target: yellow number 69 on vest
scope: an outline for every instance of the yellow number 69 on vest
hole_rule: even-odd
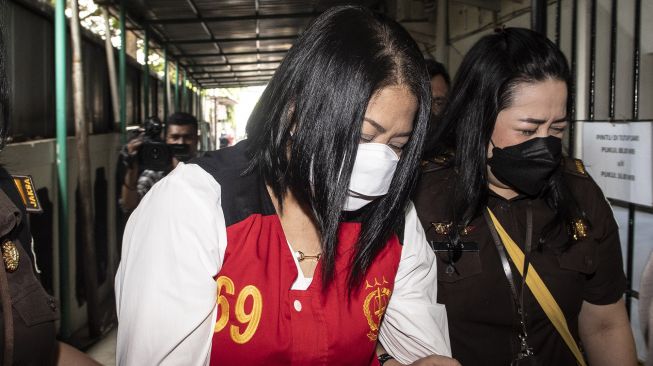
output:
[[[237,297],[234,311],[237,321],[246,326],[241,333],[241,327],[233,324],[230,327],[230,335],[232,340],[239,344],[247,343],[254,335],[258,327],[260,321],[262,310],[262,297],[260,291],[254,285],[247,285],[239,293]],[[219,317],[215,323],[214,332],[217,333],[223,330],[229,322],[230,312],[230,305],[228,300],[223,294],[235,295],[235,287],[233,281],[228,277],[224,276],[220,276],[217,280],[218,295],[217,302]],[[248,298],[252,298],[252,306],[249,314],[245,310],[245,304]]]

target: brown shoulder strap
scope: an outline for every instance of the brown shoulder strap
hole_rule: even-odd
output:
[[[582,160],[573,158],[564,158],[563,160],[564,172],[572,175],[585,178],[589,178],[589,176]]]

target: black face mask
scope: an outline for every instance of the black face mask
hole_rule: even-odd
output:
[[[492,151],[493,155],[488,162],[494,176],[503,183],[528,196],[536,196],[540,194],[546,185],[549,178],[560,165],[562,153],[562,146],[561,139],[553,136],[549,136],[545,138],[535,138],[519,144],[502,148],[494,147]]]

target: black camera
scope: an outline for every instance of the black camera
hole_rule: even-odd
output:
[[[163,128],[163,123],[156,117],[150,117],[145,121],[143,143],[140,148],[138,154],[139,165],[141,169],[159,171],[168,171],[172,170],[172,161],[173,157],[182,162],[188,161],[191,157],[190,150],[190,146],[186,144],[166,144],[161,137]]]

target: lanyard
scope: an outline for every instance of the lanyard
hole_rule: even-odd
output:
[[[506,250],[490,217],[487,210],[483,210],[484,217],[490,231],[498,253],[501,260],[503,269],[510,288],[515,307],[520,320],[520,327],[518,337],[520,348],[515,360],[517,363],[530,357],[534,356],[534,351],[528,344],[528,334],[526,328],[526,317],[524,307],[524,292],[529,265],[529,258],[532,244],[533,230],[533,212],[529,201],[526,214],[527,218],[527,228],[525,244],[525,258],[522,272],[523,274],[518,294],[517,287],[513,272],[507,257]]]

